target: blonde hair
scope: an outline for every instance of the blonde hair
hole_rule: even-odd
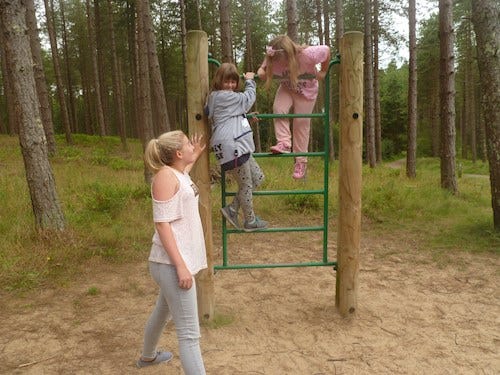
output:
[[[297,59],[297,54],[308,46],[296,44],[291,38],[286,35],[279,35],[270,41],[269,45],[275,52],[271,54],[266,52],[266,82],[265,87],[269,89],[273,76],[273,71],[272,66],[274,60],[284,55],[288,63],[289,77],[292,87],[296,87],[298,83],[299,67]]]
[[[176,151],[180,150],[182,148],[185,135],[181,130],[176,130],[161,134],[158,138],[150,140],[145,148],[144,157],[145,166],[155,175],[162,167],[172,165],[175,160]]]
[[[214,76],[212,83],[212,91],[223,90],[223,82],[229,80],[235,80],[237,84],[237,88],[239,86],[239,82],[240,76],[238,72],[237,68],[234,64],[230,63],[222,63],[220,67],[217,70]]]

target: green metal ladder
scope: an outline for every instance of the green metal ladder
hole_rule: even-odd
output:
[[[316,190],[285,190],[263,191],[254,191],[253,195],[257,196],[296,195],[323,195],[323,226],[297,227],[267,228],[254,231],[251,233],[274,232],[306,232],[319,231],[323,232],[323,244],[322,257],[321,261],[312,262],[292,263],[252,264],[230,264],[228,257],[228,234],[235,234],[248,233],[242,230],[228,228],[226,224],[226,220],[223,216],[222,223],[222,264],[213,266],[215,270],[236,269],[273,268],[333,266],[336,270],[337,262],[329,260],[327,247],[328,243],[328,210],[329,176],[329,135],[330,77],[330,70],[333,65],[340,63],[340,58],[337,54],[336,58],[330,61],[328,71],[325,77],[324,113],[300,114],[258,114],[254,116],[260,119],[289,118],[322,118],[324,127],[324,150],[319,152],[294,153],[284,154],[258,153],[253,154],[254,158],[277,157],[312,156],[323,158],[324,171],[323,178],[323,188]],[[226,191],[226,183],[225,174],[222,170],[221,177],[221,199],[222,207],[226,207],[226,197],[235,195],[236,193]],[[216,60],[209,57],[208,61],[218,66],[222,65]],[[311,78],[311,76],[304,76],[299,78]]]

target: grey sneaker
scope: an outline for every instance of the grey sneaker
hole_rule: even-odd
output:
[[[221,212],[227,221],[236,228],[241,230],[240,225],[238,219],[238,214],[229,207],[231,206],[227,206],[222,208],[221,207]]]
[[[258,230],[267,228],[268,224],[268,222],[260,219],[260,218],[256,216],[254,221],[253,222],[249,222],[245,221],[243,229],[246,232],[250,232]]]
[[[171,352],[165,351],[157,351],[155,359],[151,361],[145,361],[141,359],[140,359],[136,362],[136,366],[139,368],[155,365],[168,362],[173,358],[173,354]]]

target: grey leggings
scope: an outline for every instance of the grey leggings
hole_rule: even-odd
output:
[[[181,289],[178,285],[178,278],[175,266],[172,265],[149,262],[149,268],[151,275],[160,288],[160,290],[156,305],[150,316],[145,328],[144,337],[143,357],[152,358],[156,357],[156,347],[163,329],[168,321],[172,318],[174,322],[179,346],[179,353],[182,365],[185,375],[204,375],[206,374],[199,344],[200,334],[197,305],[196,285],[193,277],[193,285],[189,290]]]
[[[238,210],[241,206],[244,216],[246,222],[251,222],[255,220],[255,214],[253,208],[253,201],[252,194],[254,189],[260,185],[261,185],[265,177],[260,167],[255,160],[253,156],[250,156],[249,160],[242,165],[229,171],[235,178],[237,180],[238,188],[237,194],[235,196],[232,203],[229,205],[234,212],[238,212]]]

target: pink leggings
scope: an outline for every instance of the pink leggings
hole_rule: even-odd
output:
[[[292,152],[307,152],[308,148],[311,118],[293,118],[293,146],[292,143],[292,135],[290,131],[290,122],[288,118],[274,118],[274,129],[277,142],[281,142],[287,146],[292,146]],[[273,108],[274,114],[288,114],[293,105],[294,110],[294,114],[311,114],[316,100],[308,100],[302,94],[295,93],[280,85],[276,93]],[[307,157],[297,157],[295,161],[307,162]]]

